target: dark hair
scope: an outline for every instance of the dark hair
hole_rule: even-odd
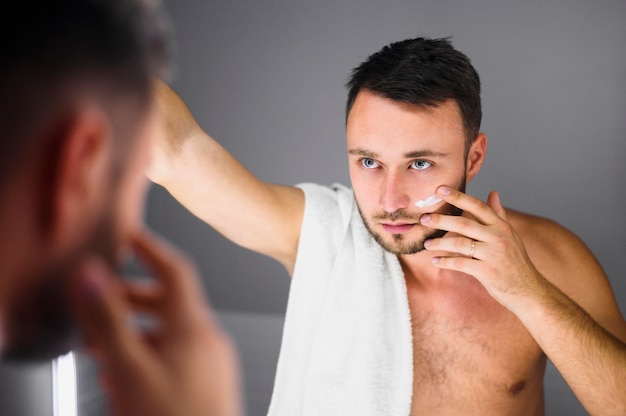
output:
[[[123,99],[125,104],[131,103],[137,114],[115,115],[114,129],[125,124],[122,128],[129,132],[140,111],[145,111],[152,95],[153,77],[164,75],[169,57],[169,41],[167,25],[156,0],[29,0],[12,2],[3,5],[0,20],[0,122],[0,180],[4,180],[18,160],[25,155],[36,141],[37,132],[51,117],[79,95],[87,91],[102,101],[109,99],[111,112],[116,112],[115,105]]]
[[[432,39],[420,37],[390,44],[371,56],[359,66],[353,70],[347,86],[349,90],[346,111],[346,119],[358,94],[363,88],[386,98],[421,106],[436,106],[449,99],[454,99],[458,104],[463,120],[466,133],[466,150],[478,134],[482,117],[479,76],[466,55],[454,49],[448,38]]]

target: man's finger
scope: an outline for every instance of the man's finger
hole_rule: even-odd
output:
[[[481,253],[483,253],[484,243],[464,237],[445,237],[443,238],[439,238],[428,240],[425,244],[425,248],[430,251],[441,251],[456,255],[481,259]]]
[[[138,364],[137,358],[142,355],[138,349],[139,345],[137,336],[128,324],[128,311],[121,288],[117,284],[109,275],[109,270],[102,260],[94,257],[86,260],[77,272],[72,298],[77,322],[90,345],[97,350],[101,358],[108,362],[120,362],[127,366],[133,363]]]
[[[504,208],[501,203],[499,192],[493,191],[488,195],[487,205],[501,218],[508,222],[508,216]]]
[[[461,192],[455,189],[445,186],[440,186],[437,190],[437,195],[441,197],[446,202],[457,207],[464,211],[469,213],[477,219],[482,224],[491,225],[497,223],[500,219],[496,213],[486,204],[479,199]]]
[[[159,283],[163,285],[163,289],[168,294],[168,298],[176,298],[181,296],[181,291],[187,292],[187,294],[197,294],[199,291],[199,285],[195,278],[195,272],[191,262],[186,255],[176,249],[167,242],[156,235],[144,230],[133,236],[133,247],[140,258],[152,273]],[[189,276],[194,274],[194,278]]]
[[[439,268],[461,272],[473,276],[481,276],[478,272],[479,266],[480,268],[481,261],[473,258],[463,257],[437,257],[433,258],[433,265]]]
[[[132,282],[129,281],[123,282],[123,288],[127,302],[128,302],[134,311],[147,312],[154,312],[161,309],[167,300],[168,293],[164,291],[162,285],[157,284],[151,280],[150,281]]]
[[[198,276],[192,263],[186,256],[174,248],[162,239],[146,231],[142,231],[134,236],[133,245],[136,252],[153,274],[158,284],[162,285],[163,294],[163,301],[162,318],[181,329],[181,324],[206,323],[209,311]]]
[[[489,237],[489,234],[485,227],[472,219],[465,217],[432,213],[430,214],[426,214],[420,217],[420,224],[430,228],[456,233],[471,239],[479,241],[487,241]]]

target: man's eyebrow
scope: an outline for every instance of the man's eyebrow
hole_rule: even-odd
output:
[[[404,154],[405,158],[411,159],[423,157],[445,157],[449,155],[449,153],[443,152],[438,152],[431,150],[426,149],[424,150],[420,150],[411,152]]]
[[[405,154],[404,157],[408,159],[412,159],[424,157],[445,157],[449,155],[449,153],[432,151],[434,150],[424,149],[426,150],[419,150],[410,152]],[[370,158],[377,158],[379,154],[366,150],[356,148],[358,149],[351,149],[347,152],[352,155],[365,157]]]
[[[372,152],[362,149],[350,149],[348,152],[349,154],[357,156],[361,156],[369,158],[377,158],[378,156],[376,153]]]

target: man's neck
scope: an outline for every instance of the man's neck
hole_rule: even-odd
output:
[[[405,278],[409,278],[414,279],[424,284],[428,284],[429,282],[436,281],[441,274],[442,270],[436,267],[433,263],[433,259],[437,256],[445,254],[441,252],[433,252],[425,250],[414,254],[397,256],[405,274]]]

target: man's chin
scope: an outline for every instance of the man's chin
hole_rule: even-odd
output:
[[[68,278],[75,263],[73,260],[55,268],[48,268],[45,275],[36,279],[32,278],[29,280],[36,282],[25,288],[14,297],[13,301],[7,311],[4,321],[4,342],[2,354],[2,359],[17,362],[32,362],[48,360],[66,353],[77,346],[79,337],[76,325],[72,315],[68,297],[68,289],[70,282]]]
[[[379,234],[372,234],[381,247],[390,253],[396,255],[410,255],[420,253],[425,249],[424,244],[425,240],[442,237],[447,232],[440,230],[433,230],[433,231],[420,237],[415,237],[411,239],[409,236],[402,234],[391,234],[389,238],[385,239]]]

